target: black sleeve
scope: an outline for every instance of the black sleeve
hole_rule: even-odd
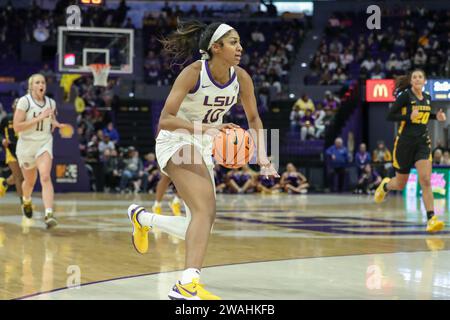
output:
[[[430,115],[429,119],[432,120],[437,120],[436,116],[438,115],[435,113],[431,113],[430,111]],[[433,102],[431,98],[431,95],[427,94],[425,96],[428,100],[429,98],[430,104],[432,107]]]
[[[5,119],[4,117],[0,123],[0,143],[2,139],[3,140],[4,137],[5,139],[4,132],[5,129],[8,125],[8,120],[6,116]]]
[[[402,107],[407,107],[409,101],[408,96],[406,92],[403,92],[398,96],[396,100],[392,105],[389,111],[388,115],[386,119],[389,121],[410,121],[410,113],[409,108],[407,108],[407,114],[402,116],[401,111]]]

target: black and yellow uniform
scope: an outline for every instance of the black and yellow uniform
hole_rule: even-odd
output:
[[[17,137],[13,128],[13,114],[8,114],[8,116],[3,119],[0,124],[0,142],[6,138],[9,142],[9,146],[5,150],[6,154],[5,163],[8,164],[11,162],[15,162],[17,161],[16,157],[16,153]]]
[[[397,172],[404,174],[408,174],[417,161],[422,160],[432,160],[431,151],[431,140],[429,136],[427,124],[429,120],[436,120],[436,114],[431,113],[431,96],[427,93],[423,92],[423,99],[421,100],[413,93],[411,89],[406,89],[399,94],[396,100],[393,104],[387,117],[388,121],[400,121],[400,124],[394,146],[393,155],[393,165]],[[414,107],[418,108],[419,112],[418,116],[412,121],[410,117]]]

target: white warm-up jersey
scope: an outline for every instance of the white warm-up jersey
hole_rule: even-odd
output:
[[[16,108],[22,110],[26,112],[26,121],[32,120],[34,118],[38,117],[40,113],[49,108],[55,111],[56,105],[54,100],[46,96],[44,97],[45,101],[43,104],[40,104],[35,101],[29,93],[19,99],[18,103]],[[49,117],[39,122],[35,125],[24,131],[20,132],[19,139],[26,141],[44,141],[49,140],[52,136],[51,119]]]
[[[204,123],[221,124],[224,116],[233,105],[237,103],[239,89],[239,85],[236,73],[233,67],[230,68],[230,79],[227,84],[222,85],[214,81],[208,65],[208,60],[200,60],[202,63],[200,76],[195,87],[184,99],[176,116],[191,122],[198,121]]]

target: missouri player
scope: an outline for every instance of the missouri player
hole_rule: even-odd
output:
[[[15,185],[17,193],[19,196],[20,201],[22,204],[22,188],[23,176],[18,163],[16,156],[17,135],[13,128],[13,115],[15,111],[17,103],[19,99],[15,99],[12,106],[12,112],[5,117],[0,124],[0,139],[6,155],[5,162],[10,169],[12,174],[5,180],[4,178],[0,178],[0,197],[4,195],[7,190],[8,186]]]
[[[384,178],[375,193],[375,202],[379,203],[383,201],[387,193],[391,190],[403,190],[408,180],[410,169],[415,166],[418,172],[420,186],[421,184],[423,201],[427,212],[427,232],[438,232],[444,228],[444,223],[438,220],[434,213],[434,201],[431,186],[432,159],[431,152],[431,142],[427,125],[430,120],[446,121],[446,114],[440,109],[436,114],[432,113],[431,100],[431,95],[422,91],[426,80],[424,71],[417,68],[406,77],[402,77],[397,80],[397,91],[399,93],[388,114],[387,120],[392,121],[399,121],[400,125],[394,145],[393,158],[393,165],[396,171],[396,176],[393,178]]]

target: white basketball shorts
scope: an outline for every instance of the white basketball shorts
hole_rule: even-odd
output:
[[[46,152],[48,152],[51,158],[53,158],[53,139],[51,136],[48,140],[42,141],[30,141],[32,140],[25,141],[19,137],[17,144],[16,151],[17,159],[19,163],[20,167],[27,169],[33,169],[36,165],[36,159],[40,156]]]

